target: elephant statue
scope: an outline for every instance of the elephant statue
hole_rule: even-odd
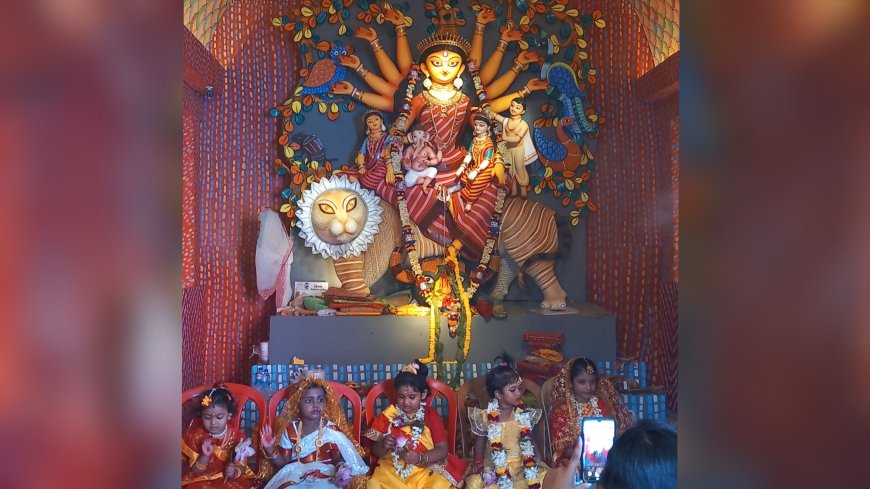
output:
[[[565,246],[565,236],[571,234],[558,232],[554,211],[545,205],[524,199],[506,198],[504,207],[501,232],[498,245],[501,262],[491,295],[494,300],[501,301],[507,294],[508,288],[521,270],[534,279],[544,294],[540,307],[553,310],[562,310],[566,308],[566,293],[561,286],[554,271],[555,255],[560,245]],[[379,279],[390,267],[390,258],[395,248],[401,245],[401,222],[398,209],[378,198],[379,211],[380,223],[365,251],[355,256],[334,257],[335,273],[346,290],[368,294],[370,285]],[[356,234],[346,232],[346,228],[359,229],[366,227],[364,222],[358,222],[364,215],[349,216],[343,212],[320,217],[332,218],[334,222],[325,222],[307,229],[321,239],[340,246],[342,240],[354,240]],[[413,225],[417,249],[421,258],[444,256],[444,246],[428,239]],[[352,201],[358,187],[354,185],[349,188],[337,188],[322,196],[337,202]],[[337,222],[343,219],[355,222]],[[363,194],[369,191],[360,189]]]

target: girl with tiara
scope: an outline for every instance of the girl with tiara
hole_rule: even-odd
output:
[[[229,427],[228,422],[236,413],[236,406],[231,392],[223,385],[215,384],[215,386],[196,397],[196,408],[197,416],[188,427],[182,438],[182,453],[188,462],[183,466],[181,486],[193,489],[249,489],[255,487],[255,473],[247,466],[247,459],[254,454],[251,444],[251,440],[245,437],[240,430]]]
[[[375,442],[372,450],[379,458],[378,464],[367,485],[367,489],[445,489],[460,485],[466,468],[465,462],[457,456],[448,454],[447,434],[441,418],[435,409],[427,406],[426,401],[430,393],[426,381],[428,370],[421,362],[416,361],[406,366],[394,379],[396,400],[390,406],[376,417],[365,436]]]
[[[285,405],[275,423],[275,431],[267,423],[261,428],[260,435],[263,452],[273,467],[280,468],[267,484],[264,489],[281,489],[297,485],[315,489],[334,489],[347,487],[354,477],[366,475],[368,468],[360,455],[360,448],[352,435],[337,397],[326,380],[311,376],[304,378],[290,391]],[[276,433],[281,436],[276,445]],[[268,469],[260,475],[268,476]]]
[[[547,404],[552,411],[548,411],[554,461],[557,464],[569,459],[581,433],[580,428],[582,419],[586,417],[607,417],[616,419],[617,435],[633,424],[633,415],[624,405],[611,382],[605,379],[599,379],[599,373],[594,361],[586,357],[578,357],[566,363],[557,376]]]
[[[512,365],[512,359],[508,354],[496,358],[497,365],[486,374],[486,390],[491,399],[485,411],[478,408],[470,408],[468,414],[472,431],[478,436],[474,448],[474,460],[472,471],[466,482],[466,489],[540,489],[546,474],[546,466],[539,463],[538,450],[532,438],[532,430],[542,415],[542,410],[525,407],[522,402],[522,378]]]

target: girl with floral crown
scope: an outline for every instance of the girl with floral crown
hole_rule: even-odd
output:
[[[269,481],[264,489],[282,489],[297,485],[303,485],[307,488],[318,489],[333,489],[361,485],[362,481],[357,477],[366,475],[368,468],[360,455],[361,449],[352,435],[339,402],[328,381],[311,375],[302,379],[289,393],[284,407],[275,422],[275,430],[266,423],[261,429],[260,434],[263,453],[272,464],[264,464],[279,469]],[[261,475],[265,478],[269,476],[267,468]]]
[[[396,400],[377,417],[364,435],[374,442],[373,452],[379,457],[378,464],[367,485],[367,489],[448,489],[452,486],[460,486],[466,467],[465,462],[457,456],[448,454],[447,434],[441,418],[434,408],[427,406],[426,401],[430,394],[426,380],[429,369],[419,361],[415,361],[404,368],[394,381]]]
[[[183,468],[181,486],[193,489],[249,489],[255,487],[255,474],[248,466],[247,461],[254,453],[251,440],[236,428],[229,426],[228,421],[236,415],[237,409],[231,392],[222,384],[217,384],[196,397],[197,416],[189,425],[182,437],[182,453],[186,461]]]
[[[554,460],[557,464],[569,459],[581,433],[580,428],[582,419],[586,417],[607,417],[616,419],[617,435],[633,424],[633,415],[624,405],[611,382],[605,379],[600,379],[595,362],[586,357],[578,357],[566,363],[557,376],[548,400],[550,432]]]
[[[486,390],[491,399],[486,409],[470,408],[468,414],[472,431],[478,436],[474,448],[474,461],[471,474],[466,481],[466,489],[541,489],[547,468],[539,462],[538,449],[532,439],[532,430],[543,414],[540,409],[526,408],[522,402],[522,378],[512,365],[512,359],[505,353],[495,360],[499,364],[488,372],[486,378]]]

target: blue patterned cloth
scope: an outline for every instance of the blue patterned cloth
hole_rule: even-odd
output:
[[[274,393],[290,384],[292,376],[304,369],[312,370],[323,369],[327,379],[343,383],[354,382],[360,385],[375,384],[394,377],[400,372],[404,364],[312,364],[303,366],[282,364],[256,365],[252,366],[251,385],[263,394],[267,401]],[[651,418],[665,420],[665,397],[663,393],[648,393],[622,393],[623,400],[639,419]],[[618,371],[616,361],[597,361],[596,365],[601,375],[619,375],[629,379],[637,380],[641,388],[647,387],[647,371],[645,362],[639,361],[622,363]],[[472,378],[486,374],[493,366],[492,362],[465,363],[460,373],[460,383]],[[241,426],[249,434],[256,424],[258,417],[255,406],[250,401],[241,411]],[[458,364],[445,364],[445,378],[452,378],[457,372]],[[446,404],[442,398],[437,398],[434,405],[441,415],[445,416]],[[376,403],[376,408],[380,410],[385,408],[388,401],[382,396]],[[429,365],[431,377],[436,377],[440,367],[435,364]],[[350,420],[352,412],[349,404],[345,400],[343,404]]]

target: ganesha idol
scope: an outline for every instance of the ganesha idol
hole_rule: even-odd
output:
[[[360,27],[355,35],[370,42],[380,75],[364,68],[357,56],[343,56],[340,62],[358,73],[372,91],[361,90],[345,80],[332,86],[334,93],[349,95],[370,108],[364,115],[368,136],[356,160],[358,168],[335,178],[348,193],[373,192],[381,199],[379,231],[361,255],[335,257],[336,272],[344,288],[368,293],[368,287],[386,271],[392,250],[411,240],[420,258],[459,254],[471,262],[484,261],[492,254],[501,257],[492,294],[495,300],[503,299],[511,282],[521,270],[533,278],[544,292],[543,308],[565,309],[565,293],[555,276],[553,255],[561,245],[553,211],[540,203],[504,196],[509,174],[498,146],[492,158],[485,161],[486,172],[462,144],[473,119],[489,120],[491,114],[507,110],[511,101],[547,86],[544,80],[533,79],[516,91],[505,94],[520,72],[539,57],[525,50],[515,58],[513,68],[497,76],[508,41],[521,39],[521,32],[510,28],[503,31],[498,46],[481,67],[485,26],[495,20],[495,12],[486,6],[479,14],[471,43],[457,32],[455,7],[444,6],[440,11],[437,31],[417,44],[419,72],[413,64],[402,14],[394,9],[387,10],[384,17],[395,25],[397,39],[395,63],[384,51],[373,28]],[[386,113],[394,113],[394,98],[403,82],[407,88],[405,100],[395,113],[389,133],[385,131]],[[412,161],[404,150],[411,147],[415,157],[426,148],[412,182],[404,177]],[[476,101],[462,91],[464,74],[469,67]],[[402,239],[404,212],[415,237]],[[419,80],[423,90],[411,95]],[[473,202],[468,199],[470,186],[474,188]],[[492,249],[493,235],[498,235],[496,249]],[[351,227],[363,229],[359,222]],[[334,196],[347,201],[348,196]],[[400,164],[402,154],[406,165]]]

